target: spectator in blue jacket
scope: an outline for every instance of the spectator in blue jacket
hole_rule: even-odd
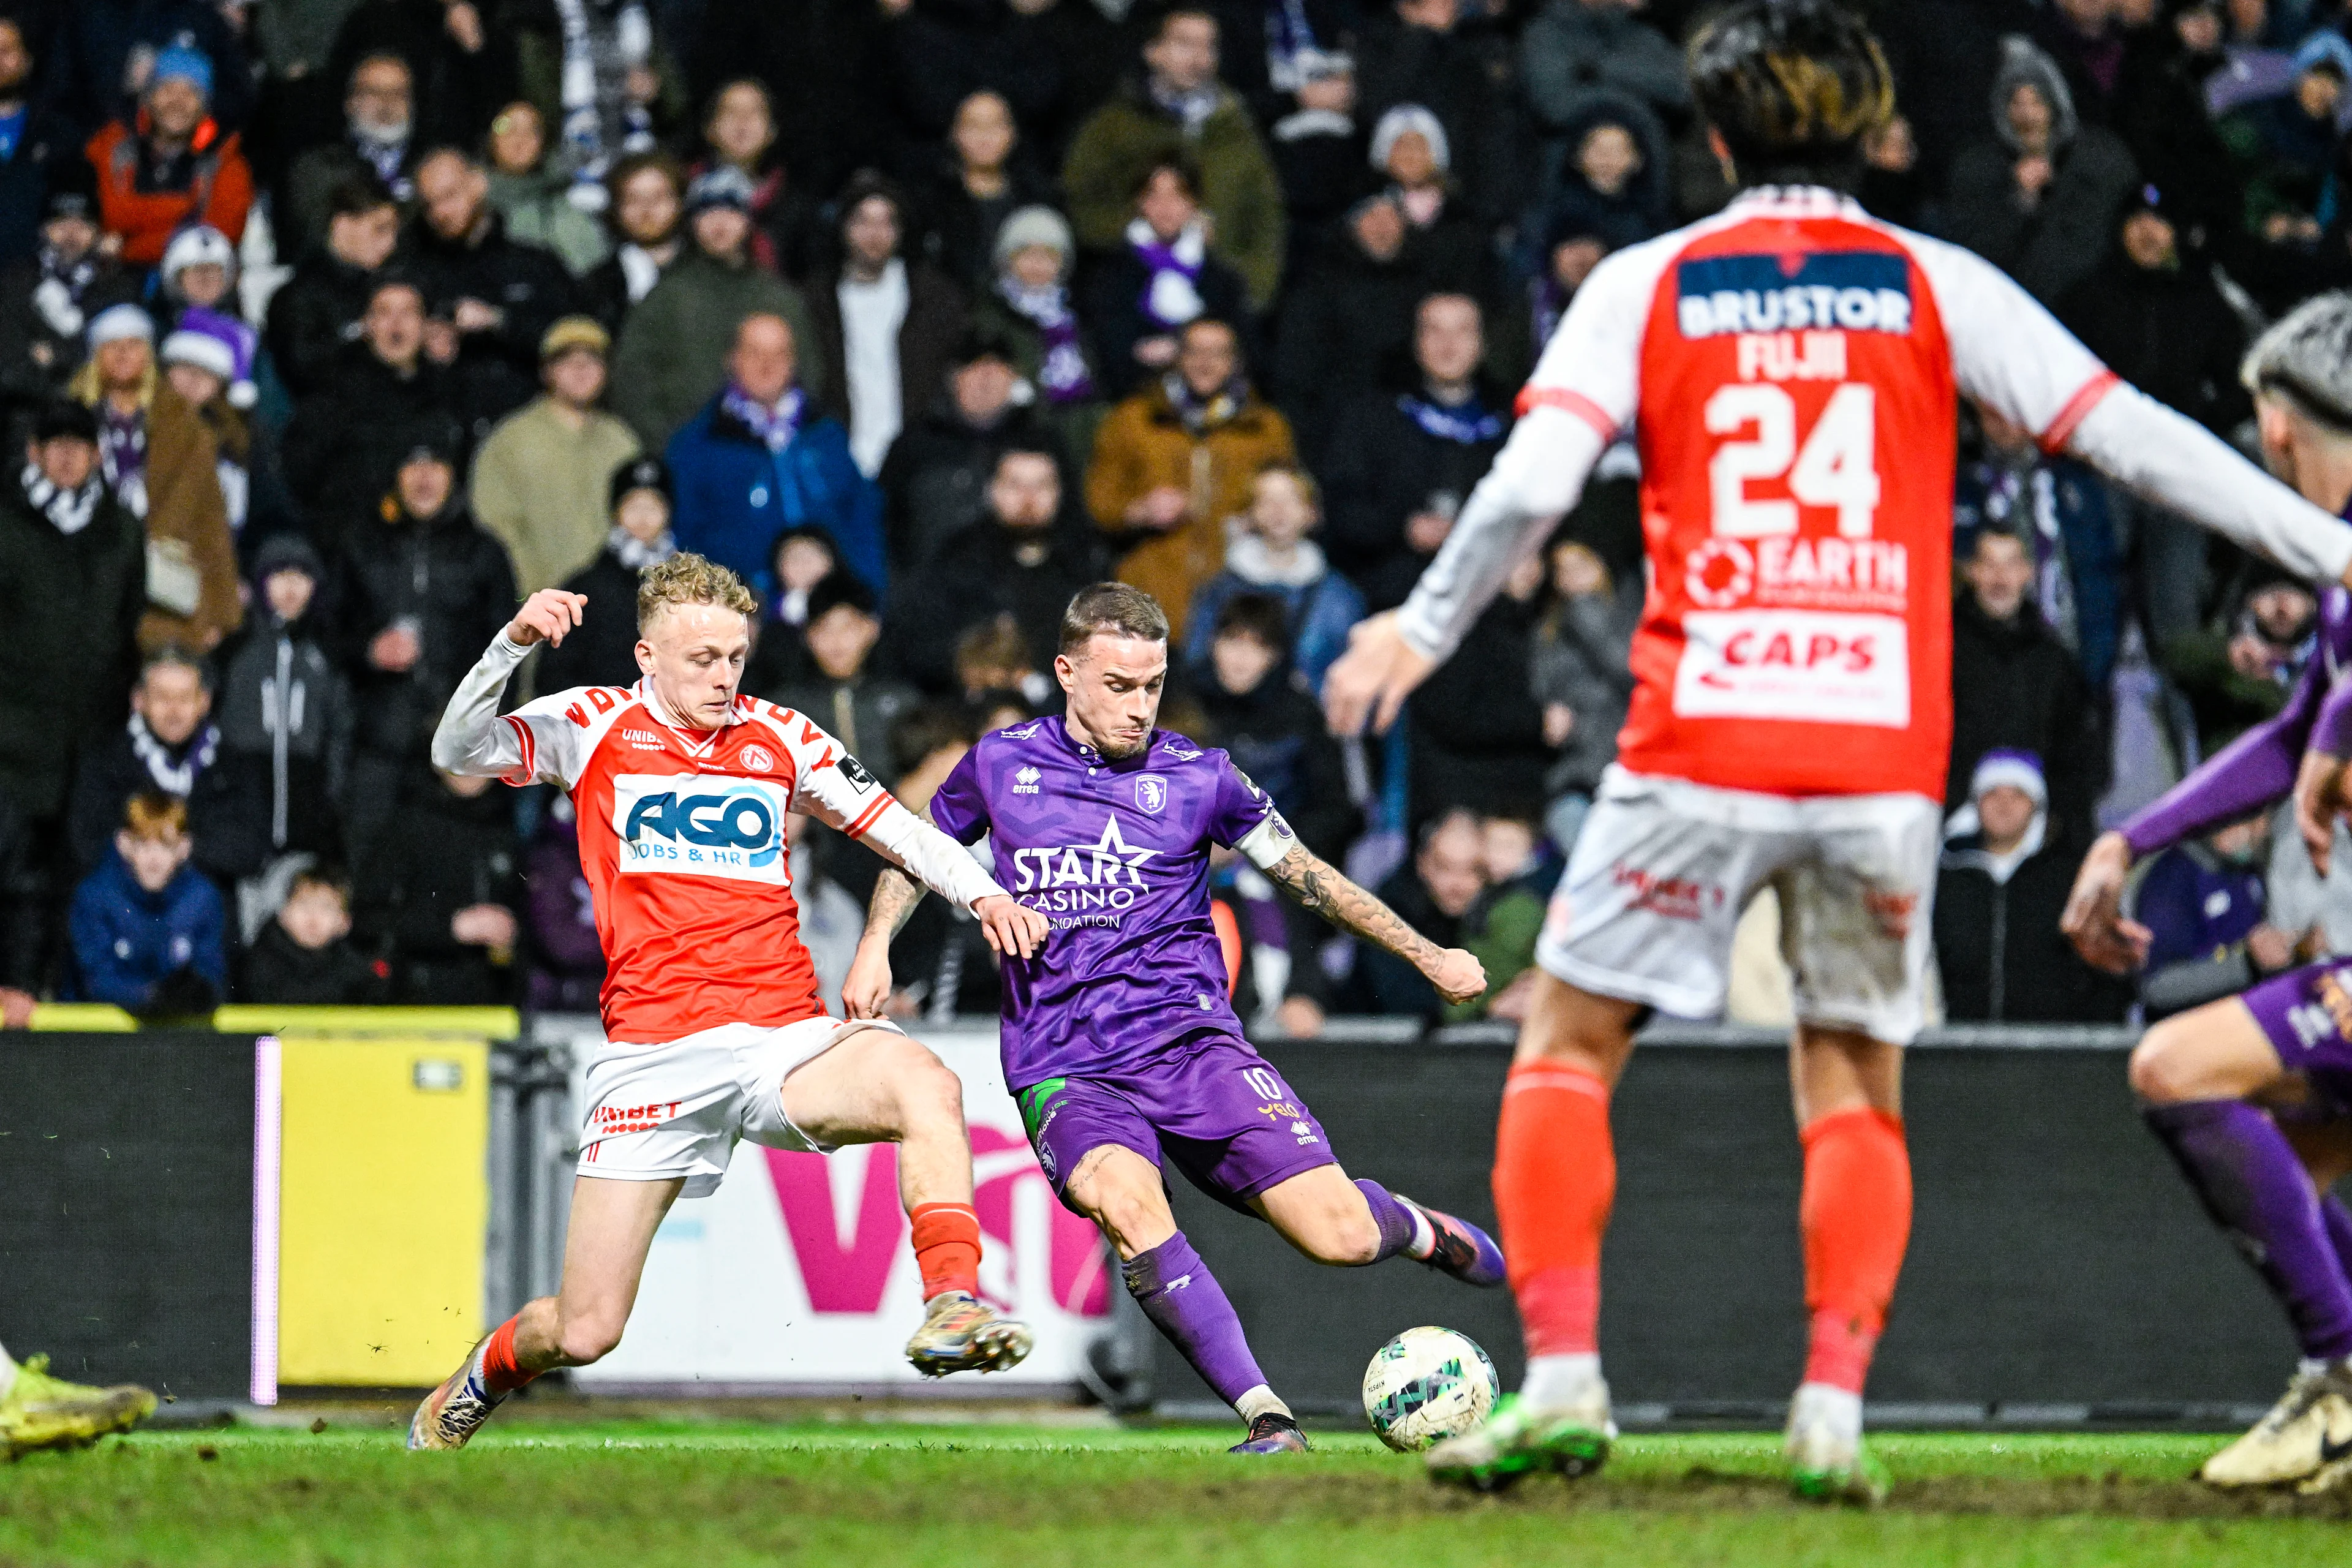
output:
[[[70,910],[71,940],[82,998],[141,1012],[208,1012],[226,992],[226,906],[210,881],[188,864],[193,850],[185,802],[158,791],[142,791],[130,799],[110,855],[76,889]]]
[[[1312,477],[1295,464],[1275,463],[1262,469],[1253,482],[1250,502],[1227,549],[1225,568],[1195,592],[1187,619],[1184,658],[1196,674],[1206,675],[1217,624],[1224,604],[1243,594],[1266,595],[1279,601],[1286,611],[1291,662],[1310,693],[1319,693],[1326,671],[1346,648],[1349,629],[1365,616],[1364,598],[1352,584],[1330,568],[1322,549],[1307,537],[1321,522],[1320,492]]]
[[[728,383],[707,405],[671,437],[665,453],[677,490],[673,529],[679,549],[704,555],[767,589],[772,547],[783,530],[807,525],[822,529],[836,546],[842,564],[881,595],[887,584],[881,492],[852,461],[846,432],[837,421],[818,416],[797,381],[798,349],[791,325],[776,314],[758,312],[740,324],[730,356]]]
[[[2149,1022],[2242,991],[2268,975],[2310,960],[2326,951],[2325,934],[2316,927],[2299,934],[2271,923],[2264,872],[2270,840],[2268,817],[2256,814],[2168,849],[2152,860],[2134,894],[2133,917],[2147,932],[2148,943],[2139,983],[2141,1004]]]

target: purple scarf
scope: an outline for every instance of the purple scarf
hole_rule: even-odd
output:
[[[1148,270],[1147,283],[1137,303],[1145,320],[1160,331],[1172,331],[1200,316],[1206,308],[1197,286],[1206,264],[1206,243],[1202,226],[1198,220],[1187,226],[1172,242],[1162,242],[1149,224],[1139,217],[1129,225],[1124,236],[1132,251]]]
[[[1062,405],[1092,397],[1096,390],[1087,363],[1075,315],[1068,307],[1066,288],[1058,283],[1037,289],[1026,288],[1011,277],[1000,278],[999,293],[1018,314],[1036,327],[1042,338],[1042,361],[1038,379],[1049,404]]]
[[[801,389],[792,388],[772,407],[761,404],[730,382],[722,396],[721,409],[747,427],[772,454],[783,451],[796,437],[804,415],[806,400]]]
[[[107,484],[132,514],[143,519],[146,512],[146,491],[143,476],[146,439],[144,410],[127,416],[121,413],[110,399],[101,396],[99,404],[101,466]]]

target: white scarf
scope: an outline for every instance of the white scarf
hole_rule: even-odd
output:
[[[608,536],[607,547],[623,565],[631,570],[640,572],[668,559],[677,552],[674,535],[667,529],[652,542],[640,542],[624,527],[615,524]]]
[[[1277,564],[1265,541],[1255,533],[1238,533],[1229,543],[1226,568],[1251,584],[1297,589],[1312,585],[1327,574],[1327,561],[1317,543],[1303,539],[1295,547],[1291,561]]]
[[[133,713],[127,726],[133,750],[157,788],[183,800],[190,795],[198,775],[214,763],[219,742],[218,727],[209,723],[191,741],[180,760],[174,762],[168,748],[152,733],[141,714]]]
[[[37,464],[27,464],[23,472],[22,484],[28,502],[64,534],[71,537],[89,524],[103,489],[101,479],[95,472],[78,491],[66,491],[47,479]]]

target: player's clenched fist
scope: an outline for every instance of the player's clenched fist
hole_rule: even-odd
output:
[[[1423,967],[1423,974],[1447,1002],[1457,1004],[1471,1001],[1483,994],[1488,986],[1482,963],[1466,950],[1446,949],[1437,952],[1433,960]]]
[[[1032,958],[1045,941],[1049,927],[1045,918],[1037,911],[1021,904],[1009,896],[1000,895],[981,900],[973,910],[993,952],[1003,957]]]
[[[582,623],[586,601],[585,595],[551,587],[533,593],[506,628],[509,639],[525,647],[543,640],[559,647],[569,631]]]

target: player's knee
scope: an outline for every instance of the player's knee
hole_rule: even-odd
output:
[[[623,1333],[625,1318],[593,1311],[567,1317],[561,1322],[559,1349],[568,1365],[587,1365],[601,1360],[619,1345]]]
[[[2132,1051],[2128,1066],[2128,1080],[2133,1092],[2144,1101],[2162,1105],[2199,1098],[2196,1035],[2180,1016],[2151,1026]]]
[[[1344,1267],[1364,1266],[1379,1259],[1382,1237],[1367,1205],[1360,1202],[1353,1205],[1337,1205],[1322,1217],[1315,1234],[1309,1238],[1309,1251],[1319,1262]]]
[[[963,1129],[962,1084],[956,1075],[928,1049],[910,1044],[911,1048],[902,1058],[894,1074],[895,1098],[898,1105],[901,1137],[932,1132],[961,1133]]]

